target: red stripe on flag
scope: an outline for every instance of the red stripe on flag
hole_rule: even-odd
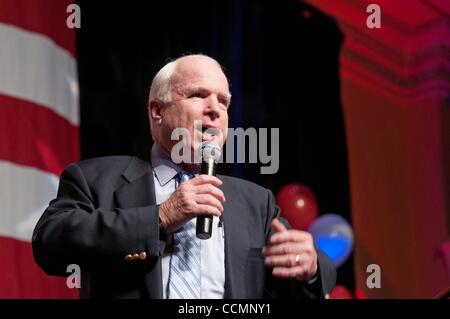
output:
[[[40,105],[0,94],[0,159],[10,161],[18,164],[35,167],[50,172],[59,176],[65,166],[78,160],[80,156],[79,137],[79,128],[74,126],[65,119],[47,108]]]
[[[66,12],[67,6],[75,2],[75,0],[0,0],[0,22],[11,24],[29,31],[36,32],[48,36],[60,46],[66,49],[74,56],[76,56],[76,50],[75,29],[69,29],[65,23],[70,14]]]
[[[0,260],[3,260],[0,264],[0,298],[78,298],[79,293],[77,289],[69,289],[66,285],[66,278],[49,277],[38,267],[33,258],[31,244],[6,237],[0,236]]]

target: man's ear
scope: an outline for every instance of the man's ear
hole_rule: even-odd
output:
[[[148,108],[149,119],[152,121],[157,123],[158,124],[161,122],[162,118],[162,103],[155,100],[154,100],[149,103]]]

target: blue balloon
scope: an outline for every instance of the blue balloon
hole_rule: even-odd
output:
[[[347,259],[351,253],[353,248],[353,232],[351,227],[345,219],[339,215],[333,214],[324,214],[314,221],[311,225],[308,230],[313,236],[316,247],[323,251],[332,261],[336,267],[341,266]]]

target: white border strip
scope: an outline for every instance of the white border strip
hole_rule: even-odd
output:
[[[0,201],[1,205],[0,220],[0,235],[16,239],[30,242],[35,225],[51,200],[56,197],[59,180],[57,176],[34,168],[15,164],[10,162],[0,161]]]
[[[79,126],[79,94],[77,74],[77,63],[75,58],[66,50],[58,46],[48,37],[40,34],[27,31],[11,25],[0,23],[0,94],[11,96],[39,104],[52,110],[75,125]]]

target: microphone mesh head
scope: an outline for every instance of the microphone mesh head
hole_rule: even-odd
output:
[[[207,161],[208,160],[212,158],[217,163],[221,156],[221,148],[217,142],[213,141],[205,141],[203,142],[202,143],[202,152],[203,160]]]

